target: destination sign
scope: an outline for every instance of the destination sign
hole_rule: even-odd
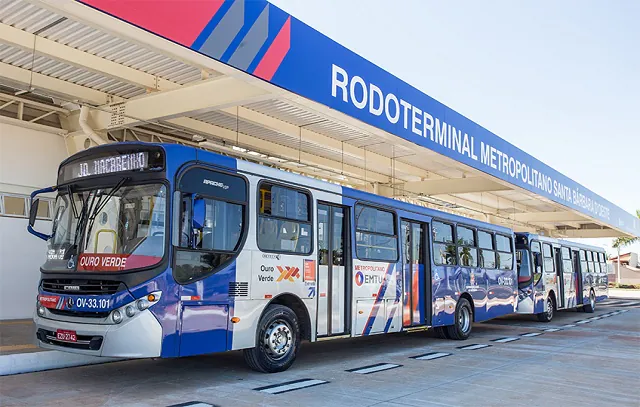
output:
[[[62,167],[60,171],[60,178],[59,182],[64,182],[76,179],[103,175],[107,175],[121,172],[145,170],[152,169],[158,165],[156,157],[150,160],[149,153],[146,151],[142,152],[138,151],[136,152],[107,155],[102,155],[88,159],[76,161]]]
[[[72,168],[72,174],[76,177],[84,177],[96,175],[103,175],[116,172],[145,169],[148,165],[148,154],[145,152],[136,152],[138,153],[124,154],[110,157],[106,157],[77,163]]]

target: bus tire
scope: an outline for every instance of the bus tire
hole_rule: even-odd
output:
[[[595,293],[593,289],[590,290],[589,299],[589,303],[583,306],[584,311],[588,313],[593,313],[595,310],[596,302]]]
[[[472,329],[473,319],[473,311],[469,301],[465,298],[460,298],[457,303],[454,318],[454,324],[446,327],[448,338],[455,340],[466,340],[470,335]]]
[[[244,358],[249,367],[256,371],[264,373],[273,373],[285,371],[293,364],[300,346],[301,337],[299,323],[296,314],[288,307],[281,305],[271,305],[266,309],[259,322],[255,348],[244,349]]]
[[[446,327],[439,326],[433,328],[435,333],[438,338],[445,339],[452,339],[448,337],[448,332],[446,328]]]
[[[546,301],[547,301],[547,311],[545,312],[540,313],[536,315],[539,321],[542,322],[546,322],[544,323],[550,322],[553,318],[555,314],[555,302],[552,295],[549,295]]]

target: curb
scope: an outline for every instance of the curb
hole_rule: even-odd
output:
[[[41,351],[43,352],[23,353],[13,354],[0,356],[0,376],[12,375],[63,368],[106,363],[125,360],[121,358],[112,358],[91,356],[55,351]]]

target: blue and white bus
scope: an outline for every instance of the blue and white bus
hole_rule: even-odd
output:
[[[59,168],[57,186],[32,193],[32,214],[37,213],[37,193],[58,191],[51,236],[35,231],[32,217],[28,231],[48,241],[47,259],[42,267],[35,319],[38,343],[41,347],[91,355],[129,358],[186,356],[243,349],[248,365],[261,372],[281,372],[293,364],[301,341],[351,337],[433,328],[442,336],[460,341],[469,338],[473,323],[516,312],[518,291],[514,234],[510,229],[464,218],[191,147],[171,144],[119,143],[91,148],[66,159]]]
[[[533,234],[516,233],[516,240],[519,294],[517,312],[523,314],[535,314],[541,322],[550,322],[557,310],[576,308],[590,313],[594,312],[597,302],[608,298],[608,284],[606,256],[603,248],[576,243]]]

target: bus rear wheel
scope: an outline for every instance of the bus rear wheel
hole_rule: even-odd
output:
[[[537,317],[540,322],[550,322],[553,318],[555,311],[555,303],[551,295],[549,295],[546,302],[547,302],[547,310],[544,312],[537,314]]]
[[[469,301],[465,298],[461,298],[458,302],[456,307],[454,325],[445,327],[447,331],[447,337],[456,340],[466,340],[470,335],[472,329],[473,317],[473,311]]]
[[[596,301],[595,294],[593,290],[590,290],[589,301],[589,303],[583,307],[584,311],[588,313],[593,313],[595,310],[596,305]]]
[[[290,308],[280,305],[270,305],[266,310],[260,320],[258,326],[256,347],[244,350],[244,357],[247,364],[254,370],[264,373],[273,373],[285,371],[292,365],[296,357],[300,344],[300,332],[299,323],[296,315]]]

